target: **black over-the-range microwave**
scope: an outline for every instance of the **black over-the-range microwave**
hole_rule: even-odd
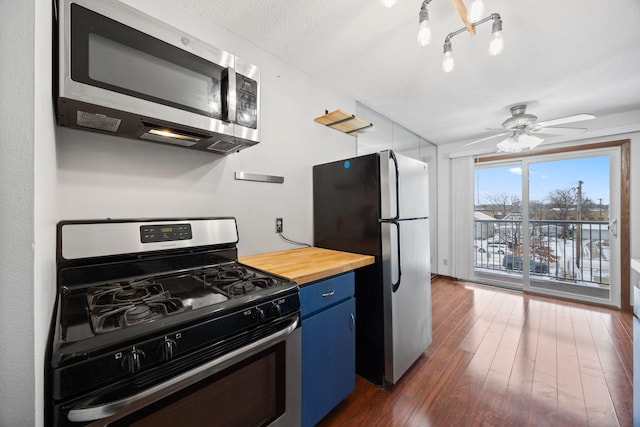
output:
[[[260,136],[260,75],[259,68],[116,0],[59,0],[57,12],[59,41],[59,59],[57,93],[57,119],[59,125],[131,138],[167,143],[219,154],[228,154],[256,144]]]

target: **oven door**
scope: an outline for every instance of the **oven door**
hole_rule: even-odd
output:
[[[294,426],[300,424],[300,358],[301,340],[298,316],[286,328],[246,346],[238,349],[130,397],[94,406],[84,406],[80,403],[67,412],[67,417],[72,425],[105,426],[212,426]]]

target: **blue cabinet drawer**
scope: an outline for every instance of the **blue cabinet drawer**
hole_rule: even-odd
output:
[[[316,312],[346,299],[353,297],[354,293],[354,272],[351,271],[346,273],[334,276],[305,285],[300,288],[301,312],[303,319]]]

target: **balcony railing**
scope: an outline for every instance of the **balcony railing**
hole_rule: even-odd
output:
[[[528,229],[529,249],[528,266],[530,278],[538,280],[550,280],[589,286],[609,287],[610,281],[610,263],[609,226],[607,222],[582,221],[550,221],[530,220]],[[474,267],[477,271],[494,272],[519,276],[526,265],[523,244],[523,222],[519,220],[474,220]]]

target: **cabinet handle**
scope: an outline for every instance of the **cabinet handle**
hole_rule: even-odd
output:
[[[354,330],[355,328],[355,318],[354,314],[351,313],[350,316],[350,330]]]
[[[335,290],[332,290],[328,292],[322,294],[322,297],[329,297],[334,295],[335,294]]]

